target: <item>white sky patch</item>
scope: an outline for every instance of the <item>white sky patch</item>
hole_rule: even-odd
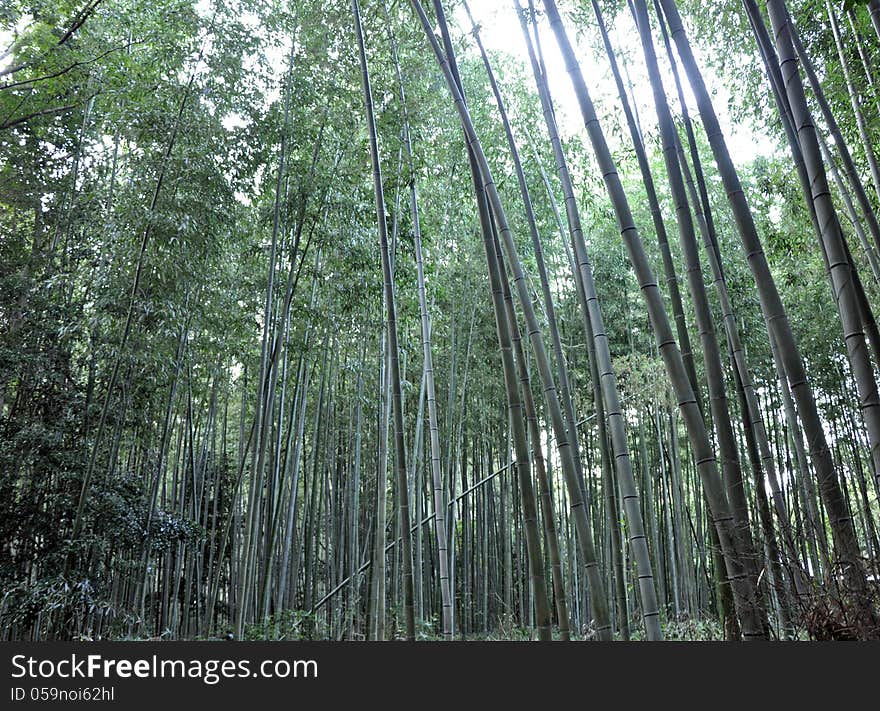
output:
[[[238,113],[237,112],[233,112],[226,115],[221,122],[224,128],[228,131],[232,131],[236,129],[246,127],[250,122]]]
[[[24,13],[19,19],[12,31],[4,31],[0,30],[0,70],[5,69],[10,66],[13,58],[11,50],[16,37],[20,36],[33,21],[33,15],[29,13]]]

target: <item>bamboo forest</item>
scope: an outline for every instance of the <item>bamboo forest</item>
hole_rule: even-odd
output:
[[[803,641],[880,639],[880,334],[874,310],[880,299],[880,0],[4,0],[0,5],[0,640]]]

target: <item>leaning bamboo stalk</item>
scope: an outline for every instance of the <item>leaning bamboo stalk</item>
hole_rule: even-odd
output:
[[[395,462],[399,516],[403,526],[401,553],[403,560],[404,612],[407,640],[415,640],[414,591],[411,540],[409,530],[409,501],[406,466],[405,435],[402,406],[402,393],[394,284],[388,239],[377,132],[373,108],[373,103],[358,2],[352,0],[368,129],[371,157],[373,168],[373,178],[384,286],[391,388],[394,418],[395,450]]]
[[[477,162],[480,179],[499,227],[499,234],[512,270],[519,303],[523,310],[532,347],[545,395],[545,400],[557,439],[557,447],[568,482],[574,484],[570,491],[579,487],[572,451],[556,393],[556,388],[537,320],[513,240],[506,214],[484,152],[459,87],[455,80],[446,57],[433,34],[431,24],[418,0],[411,0],[417,13],[443,73],[450,91],[469,145]],[[592,584],[591,589],[598,636],[602,639],[611,639],[607,610],[607,604],[601,592],[602,584],[594,551],[591,532],[584,516],[580,531],[587,565]]]

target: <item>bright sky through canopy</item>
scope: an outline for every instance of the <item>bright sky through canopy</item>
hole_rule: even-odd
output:
[[[494,63],[502,62],[505,53],[528,66],[529,60],[513,0],[476,0],[469,3],[472,15],[479,26],[480,38]],[[727,112],[729,93],[721,80],[705,62],[701,62],[701,68],[710,91],[716,92],[715,105],[734,160],[737,164],[747,164],[758,155],[768,155],[773,152],[774,142],[762,131],[751,125],[735,125]],[[583,131],[583,124],[577,102],[563,61],[541,10],[541,2],[536,2],[540,17],[541,39],[550,87],[556,107],[561,130],[570,135]],[[578,58],[590,91],[602,117],[602,109],[611,110],[618,105],[617,94],[607,60],[596,61],[590,49],[567,22],[572,40],[576,43]],[[633,83],[634,98],[643,127],[650,132],[656,132],[656,115],[642,55],[638,50],[627,68]],[[613,46],[619,53],[629,39],[639,35],[629,15],[622,13],[616,23],[606,16]],[[672,76],[661,48],[657,47],[664,76],[664,84],[673,110],[677,112],[677,100]],[[463,7],[459,7],[453,18],[463,33],[470,33],[471,28]],[[685,85],[691,116],[697,116],[696,105],[689,88]],[[584,12],[584,17],[592,20],[591,27],[598,43],[598,30],[592,17]],[[699,48],[695,47],[699,59]]]

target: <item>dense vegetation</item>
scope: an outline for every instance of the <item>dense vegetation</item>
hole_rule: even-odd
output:
[[[879,0],[631,0],[474,2],[410,0],[9,0],[0,11],[0,631],[3,639],[243,638],[262,639],[880,639],[880,335],[873,311],[880,298],[880,64]]]

